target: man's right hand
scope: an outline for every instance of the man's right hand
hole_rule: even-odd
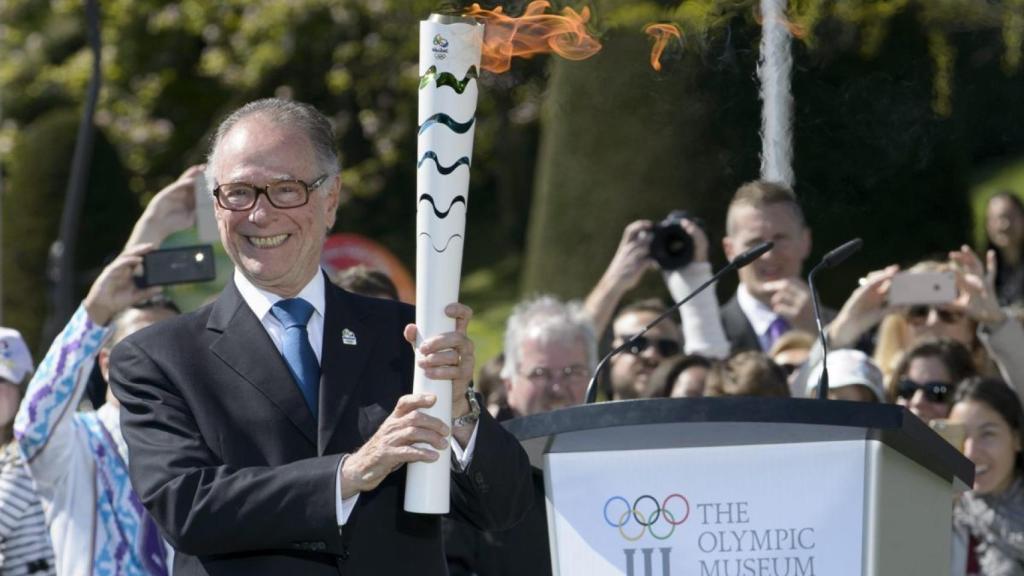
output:
[[[620,295],[634,288],[647,270],[654,268],[656,264],[650,256],[650,246],[653,235],[652,230],[654,225],[648,220],[639,220],[633,222],[626,227],[616,251],[605,272],[601,282],[606,282],[612,287],[612,291]]]
[[[422,408],[428,408],[436,402],[436,396],[429,394],[410,394],[401,397],[394,410],[365,445],[346,458],[342,466],[342,498],[347,499],[361,492],[373,490],[391,473],[403,465],[412,462],[430,462],[438,460],[439,453],[429,448],[421,447],[415,444],[428,444],[441,451],[448,446],[449,426],[441,420],[418,411]]]

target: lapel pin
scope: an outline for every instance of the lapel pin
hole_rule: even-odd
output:
[[[348,345],[357,345],[357,339],[355,334],[349,329],[345,328],[342,332],[342,338],[343,344]]]

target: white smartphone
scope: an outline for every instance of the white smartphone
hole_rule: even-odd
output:
[[[219,239],[219,234],[214,213],[214,199],[204,174],[200,173],[196,179],[194,188],[195,196],[196,220],[197,237],[201,243],[216,243]]]
[[[954,271],[944,271],[940,272],[902,272],[895,275],[892,280],[888,295],[888,305],[943,304],[955,301],[957,294],[955,276]]]

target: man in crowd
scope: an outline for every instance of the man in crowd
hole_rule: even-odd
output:
[[[528,416],[580,404],[584,398],[586,387],[596,362],[596,339],[592,325],[578,303],[565,303],[552,296],[543,295],[521,302],[514,309],[508,320],[505,336],[505,360],[501,375],[507,394],[508,405],[498,419]],[[534,501],[524,521],[510,530],[499,532],[480,531],[460,521],[449,521],[446,526],[446,552],[451,576],[517,576],[521,575],[542,576],[552,574],[542,473],[534,469]]]
[[[666,319],[654,326],[633,344],[609,360],[609,375],[613,400],[622,400],[649,397],[653,395],[651,389],[651,375],[663,361],[681,352],[680,333],[678,325],[671,319]],[[651,299],[637,302],[623,308],[616,316],[612,324],[613,339],[612,348],[616,348],[635,336],[647,325],[668,309],[660,300]]]
[[[726,231],[723,246],[727,258],[731,259],[762,242],[774,242],[773,249],[738,271],[740,282],[735,295],[722,307],[721,314],[726,335],[731,345],[732,353],[753,350],[768,352],[779,337],[794,328],[816,334],[812,302],[808,286],[801,278],[803,264],[811,249],[811,233],[805,222],[802,210],[791,190],[780,184],[764,181],[753,181],[742,185],[734,195],[727,212]]]
[[[252,102],[231,114],[216,131],[207,167],[221,240],[235,267],[233,279],[212,305],[129,336],[115,348],[111,358],[111,384],[122,405],[122,425],[130,453],[132,483],[175,550],[175,574],[446,574],[438,516],[404,513],[405,474],[399,470],[407,463],[435,461],[450,444],[453,453],[452,502],[454,511],[483,528],[500,529],[517,523],[533,502],[528,460],[516,441],[465,393],[474,367],[473,344],[464,334],[472,311],[458,303],[447,306],[446,314],[455,320],[455,331],[425,339],[412,350],[418,339],[411,306],[347,293],[327,282],[319,264],[326,232],[334,225],[341,185],[333,131],[326,117],[309,105],[273,99]],[[434,405],[435,395],[410,393],[414,360],[432,380],[453,380],[452,422],[443,422],[418,410]]]
[[[609,368],[612,399],[641,398],[651,392],[647,389],[650,375],[664,359],[684,350],[688,354],[697,354],[710,358],[724,358],[730,350],[719,316],[714,290],[709,288],[679,309],[683,328],[670,319],[664,320],[650,331],[645,339],[611,359]],[[620,345],[628,338],[638,334],[641,329],[666,309],[659,300],[645,300],[616,311],[624,295],[636,286],[646,272],[660,267],[652,256],[653,221],[639,220],[627,225],[614,255],[603,275],[587,297],[584,307],[599,335],[611,324],[613,348]],[[708,239],[702,228],[689,218],[681,218],[678,224],[693,241],[693,259],[680,269],[662,270],[662,274],[673,300],[680,301],[712,276],[708,258]]]
[[[551,296],[541,296],[523,302],[516,306],[508,320],[505,336],[505,360],[501,374],[506,393],[509,417],[520,417],[575,405],[582,403],[588,382],[596,362],[596,339],[592,325],[577,303],[564,303]]]

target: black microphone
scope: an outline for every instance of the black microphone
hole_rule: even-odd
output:
[[[714,283],[724,275],[747,265],[772,249],[774,244],[770,242],[763,242],[751,248],[737,256],[724,267],[684,298],[670,307],[664,312],[648,324],[638,333],[603,357],[596,367],[587,387],[584,403],[589,404],[596,400],[597,388],[596,383],[602,369],[613,356],[632,345],[637,340],[681,306],[699,294]]]
[[[840,264],[862,247],[863,243],[862,239],[856,238],[849,241],[827,253],[808,275],[808,283],[811,295],[817,328],[823,351],[821,363],[822,369],[817,386],[818,392],[818,399],[827,399],[829,385],[828,380],[827,366],[828,346],[827,335],[822,323],[819,300],[814,281],[816,273],[820,270],[832,268]]]

